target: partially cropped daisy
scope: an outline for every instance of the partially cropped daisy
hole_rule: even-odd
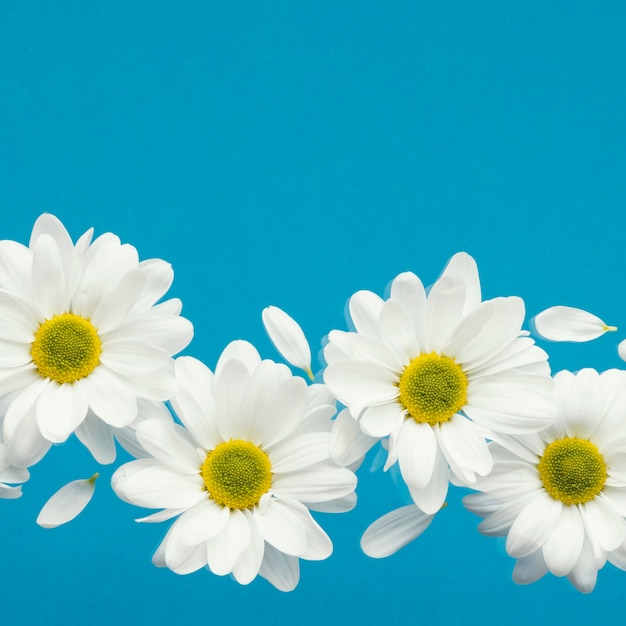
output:
[[[329,538],[314,520],[308,510],[342,511],[353,507],[356,478],[352,472],[333,463],[329,458],[330,420],[335,411],[333,399],[321,384],[308,387],[302,378],[293,377],[286,366],[261,359],[253,346],[243,340],[230,343],[218,361],[215,374],[191,356],[176,359],[178,391],[171,403],[186,429],[155,420],[146,420],[137,426],[137,439],[153,458],[132,461],[116,471],[111,482],[119,497],[138,506],[165,509],[140,521],[160,521],[177,517],[154,556],[154,563],[184,575],[207,565],[216,575],[232,574],[241,585],[249,583],[259,574],[284,592],[293,589],[299,581],[299,558],[317,560],[328,558],[333,548]]]
[[[595,370],[583,369],[576,375],[564,370],[555,376],[555,405],[550,415],[552,422],[550,427],[538,434],[501,438],[499,442],[490,444],[495,461],[491,475],[479,479],[472,487],[480,492],[465,497],[464,502],[468,509],[484,517],[478,529],[486,535],[505,536],[508,555],[518,559],[513,574],[514,581],[523,584],[532,583],[549,571],[557,576],[566,576],[578,590],[587,593],[593,590],[598,572],[608,560],[626,570],[626,420],[626,372],[611,369],[599,375]]]
[[[464,252],[452,258],[441,276],[427,293],[417,276],[409,272],[401,274],[392,282],[389,300],[384,300],[369,291],[358,292],[348,301],[354,332],[331,331],[324,354],[328,365],[324,373],[324,380],[333,394],[348,407],[349,413],[338,420],[333,447],[346,452],[355,440],[360,447],[369,444],[366,438],[354,439],[354,429],[347,424],[351,415],[372,445],[377,439],[389,436],[388,468],[398,460],[401,472],[415,502],[426,514],[433,514],[442,506],[447,492],[449,466],[463,481],[470,482],[490,471],[493,463],[484,437],[492,433],[515,433],[534,432],[546,426],[546,397],[552,385],[546,355],[521,329],[525,313],[524,302],[518,297],[497,298],[482,302],[478,273],[474,260]]]
[[[10,395],[3,426],[5,438],[9,444],[22,448],[36,442],[39,434],[51,443],[64,442],[73,431],[83,440],[92,440],[94,428],[126,427],[136,418],[139,399],[165,401],[175,392],[172,356],[185,347],[193,337],[191,324],[180,316],[181,304],[176,298],[159,303],[173,280],[172,266],[158,258],[139,262],[136,249],[109,232],[92,241],[92,230],[88,231],[74,244],[60,221],[46,213],[36,221],[28,248],[10,240],[0,242],[0,396]]]

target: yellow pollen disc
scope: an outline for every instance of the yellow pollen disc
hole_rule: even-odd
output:
[[[253,507],[270,488],[272,475],[270,461],[268,455],[257,446],[250,442],[238,439],[220,443],[216,448],[208,453],[201,469],[201,474],[210,497],[216,502],[231,509],[244,509]]]
[[[588,440],[567,437],[553,442],[546,447],[537,467],[540,477],[546,490],[554,499],[559,500],[567,505],[581,504],[592,500],[601,492],[607,477],[607,467],[603,457],[596,446]]]
[[[57,315],[41,324],[35,334],[34,340],[31,346],[31,356],[40,376],[54,380],[60,383],[72,383],[90,374],[99,365],[102,348],[101,341],[96,329],[89,320],[70,313]]]
[[[433,352],[429,354],[422,354],[412,360],[400,377],[399,386],[400,393],[399,400],[412,418],[419,423],[427,423],[433,426],[448,420],[466,404],[467,394],[467,376],[453,358]]]

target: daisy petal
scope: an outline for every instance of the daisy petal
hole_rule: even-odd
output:
[[[387,513],[369,526],[363,535],[360,544],[365,554],[373,558],[384,558],[390,556],[422,534],[432,522],[434,515],[427,515],[414,505],[409,505]]]
[[[298,558],[283,553],[269,544],[266,544],[263,560],[259,572],[259,574],[279,590],[285,592],[292,591],[298,584],[300,575]]]
[[[348,409],[344,409],[338,415],[333,424],[330,443],[330,454],[332,459],[339,465],[344,466],[348,466],[364,456],[379,440],[379,438],[369,436],[363,433],[358,423],[351,415]]]
[[[75,518],[87,506],[93,495],[98,474],[97,473],[88,479],[76,480],[69,483],[64,486],[49,499],[41,510],[37,519],[37,524],[44,528],[53,528],[66,523]]]
[[[278,307],[270,306],[264,309],[262,313],[263,324],[273,344],[286,361],[292,365],[305,371],[312,381],[313,377],[311,367],[311,351],[303,331],[296,321]]]
[[[547,573],[548,569],[540,549],[536,551],[528,555],[517,560],[513,572],[513,578],[514,582],[524,585],[534,583]]]
[[[585,342],[595,339],[608,331],[616,331],[616,327],[606,325],[599,317],[581,309],[564,306],[556,306],[547,309],[538,314],[533,321],[536,333],[545,339],[556,341]]]
[[[527,556],[544,545],[551,535],[560,518],[562,503],[551,498],[547,493],[542,491],[523,509],[513,524],[507,537],[506,548],[508,555],[517,558]]]
[[[578,560],[582,550],[584,539],[584,528],[578,508],[574,506],[566,506],[562,508],[561,515],[551,535],[543,547],[543,555],[548,568],[555,576],[564,576],[570,572]]]

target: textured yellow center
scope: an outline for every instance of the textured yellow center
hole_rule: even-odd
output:
[[[31,346],[31,356],[40,376],[54,380],[60,383],[71,383],[89,375],[98,366],[102,347],[96,328],[88,320],[71,313],[57,315],[41,324],[35,334],[34,340]]]
[[[407,410],[410,416],[417,422],[433,425],[447,421],[465,405],[467,396],[467,376],[453,358],[433,352],[429,354],[422,354],[412,360],[401,376],[399,382],[400,402]]]
[[[607,468],[603,457],[596,446],[591,441],[569,437],[552,442],[546,447],[537,467],[541,479],[545,488],[552,497],[568,505],[580,504],[590,501],[601,492],[607,477]]]
[[[272,475],[270,461],[266,453],[257,446],[247,441],[237,439],[219,443],[216,448],[208,453],[201,469],[201,474],[210,497],[219,504],[234,509],[244,509],[253,507],[270,488]]]

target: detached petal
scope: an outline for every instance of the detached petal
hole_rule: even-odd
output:
[[[616,327],[607,325],[598,317],[581,309],[563,306],[557,306],[546,309],[534,318],[534,325],[536,333],[543,338],[555,341],[586,342],[597,338],[608,331],[616,331]]]
[[[91,478],[72,481],[64,486],[53,495],[46,503],[43,507],[37,519],[37,524],[44,528],[53,528],[68,522],[75,518],[84,509],[91,499],[93,495],[95,487],[95,481],[99,474],[95,473]]]
[[[263,310],[262,317],[265,328],[272,342],[280,354],[292,365],[305,371],[312,381],[313,377],[311,367],[311,351],[303,331],[296,321],[278,307],[270,306]]]

